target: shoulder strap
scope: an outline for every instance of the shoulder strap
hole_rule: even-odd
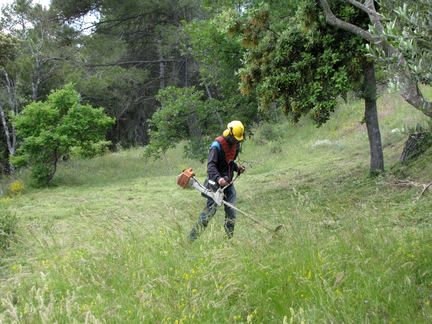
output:
[[[222,148],[225,155],[225,158],[227,162],[228,163],[234,160],[236,155],[237,147],[236,145],[232,145],[230,148],[228,143],[226,140],[223,136],[220,136],[216,138],[215,141],[219,143]]]

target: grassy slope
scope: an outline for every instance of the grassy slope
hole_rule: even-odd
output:
[[[275,126],[281,137],[271,142],[263,140],[264,128],[258,129],[255,139],[245,142],[242,158],[249,170],[236,183],[240,208],[250,212],[271,226],[284,224],[282,235],[276,237],[249,222],[239,214],[235,238],[227,242],[222,229],[223,213],[219,211],[202,237],[191,245],[185,238],[205,202],[198,193],[176,189],[175,177],[183,167],[192,165],[202,180],[206,166],[179,158],[180,150],[170,152],[163,160],[145,163],[139,150],[110,155],[91,161],[72,161],[61,167],[57,179],[57,187],[27,192],[10,200],[3,199],[1,204],[16,212],[20,220],[20,236],[9,257],[2,262],[0,289],[0,321],[51,322],[87,321],[92,322],[258,322],[318,321],[351,322],[430,322],[432,318],[432,222],[430,192],[418,199],[422,187],[401,186],[400,179],[407,179],[419,183],[431,182],[432,175],[432,151],[408,167],[400,167],[397,162],[405,137],[390,130],[425,119],[393,97],[388,96],[380,103],[381,123],[388,174],[374,179],[368,177],[368,146],[365,128],[359,124],[363,105],[359,102],[342,106],[333,120],[318,130],[305,120],[295,127],[286,123]],[[338,145],[311,147],[314,142],[328,138]]]

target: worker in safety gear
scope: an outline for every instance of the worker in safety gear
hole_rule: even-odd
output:
[[[227,124],[227,129],[223,131],[223,135],[216,138],[212,143],[209,150],[207,168],[208,177],[205,183],[206,187],[215,191],[220,187],[226,187],[224,190],[224,200],[234,205],[236,202],[236,193],[233,183],[232,185],[234,171],[240,174],[245,171],[245,167],[235,162],[240,150],[240,144],[244,139],[244,125],[239,121],[235,120]],[[205,208],[199,216],[198,220],[192,229],[189,236],[191,241],[195,240],[199,235],[207,226],[210,220],[216,212],[218,207],[211,198],[208,198]],[[224,206],[225,212],[225,217],[224,228],[229,239],[233,236],[236,216],[235,210],[227,206]]]

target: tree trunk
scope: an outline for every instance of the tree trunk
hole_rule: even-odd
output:
[[[2,103],[0,103],[0,116],[3,127],[4,132],[8,149],[8,153],[9,157],[14,155],[15,153],[15,146],[13,145],[14,141],[12,140],[11,135],[9,131],[9,128],[5,112],[4,111]],[[9,162],[8,163],[8,168],[9,172],[13,173],[14,169],[13,165]]]
[[[41,81],[42,67],[42,63],[40,59],[39,54],[38,52],[35,53],[34,64],[34,69],[32,77],[32,85],[31,83],[32,89],[32,100],[35,101],[38,99],[39,86]]]
[[[220,126],[221,126],[222,129],[224,126],[222,119],[218,111],[215,111],[216,116]],[[211,93],[210,89],[206,83],[205,84],[204,83],[205,87],[205,88],[209,99],[213,99],[213,97]]]
[[[13,116],[16,117],[19,113],[19,106],[17,93],[16,86],[15,82],[9,77],[9,75],[6,70],[3,70],[3,71],[5,78],[6,84],[6,88],[8,95],[9,103]],[[11,145],[13,153],[10,154],[13,156],[16,150],[16,130],[14,125],[12,123],[10,133],[10,137]],[[11,151],[10,148],[9,151]]]
[[[365,112],[364,119],[366,123],[370,148],[370,170],[371,174],[376,174],[384,171],[384,160],[378,119],[376,97],[376,85],[375,70],[373,62],[367,62],[364,67],[364,90]]]
[[[199,157],[200,153],[200,150],[203,144],[202,142],[203,138],[203,135],[201,130],[199,126],[199,123],[197,115],[195,109],[195,107],[191,107],[191,111],[189,115],[188,114],[187,123],[189,132],[189,136],[191,147],[191,151],[189,156]]]
[[[163,58],[163,54],[162,43],[160,39],[158,42],[158,53],[160,62],[159,63],[159,76],[160,80],[159,89],[164,89],[165,87],[165,63]]]
[[[186,55],[185,60],[185,87],[188,87],[188,59]]]

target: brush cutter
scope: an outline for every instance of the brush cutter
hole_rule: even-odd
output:
[[[205,196],[210,198],[214,201],[217,206],[225,205],[231,208],[240,213],[246,217],[250,220],[271,232],[277,232],[283,228],[283,225],[279,225],[274,229],[269,227],[247,213],[239,209],[230,203],[226,202],[223,198],[224,198],[224,190],[234,182],[238,175],[236,177],[231,183],[224,187],[220,187],[215,191],[200,184],[196,178],[192,168],[188,168],[181,173],[177,178],[177,184],[184,189],[189,188],[195,189],[200,192]],[[210,179],[209,183],[213,185],[212,182]]]

